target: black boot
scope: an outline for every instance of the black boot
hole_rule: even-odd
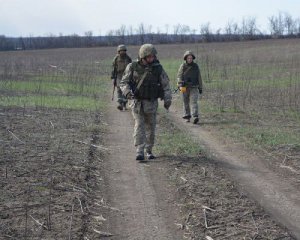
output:
[[[186,122],[190,122],[190,120],[191,116],[189,115],[185,115],[184,117],[183,115],[183,119],[187,120],[186,121]]]
[[[199,122],[199,118],[197,117],[195,117],[193,121],[194,124],[197,124]]]
[[[123,109],[126,110],[127,110],[127,105],[126,107],[127,103],[128,102],[123,102]]]
[[[138,153],[136,156],[136,160],[139,161],[143,161],[145,159],[143,154]]]
[[[123,106],[122,103],[119,103],[117,107],[117,110],[118,108],[121,112],[123,110]]]
[[[148,159],[148,160],[155,159],[155,157],[152,153],[151,151],[147,151],[146,154],[146,155]]]

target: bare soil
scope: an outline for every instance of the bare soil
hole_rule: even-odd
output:
[[[182,128],[184,123],[186,130],[194,140],[198,142],[204,147],[206,156],[210,158],[210,161],[214,162],[218,168],[230,175],[227,177],[234,181],[238,192],[243,195],[247,195],[247,201],[253,200],[264,209],[263,214],[268,213],[282,225],[287,227],[298,240],[300,236],[299,228],[300,224],[300,193],[295,182],[295,177],[288,172],[285,173],[277,168],[277,169],[264,159],[266,156],[262,153],[256,152],[252,152],[244,146],[244,144],[238,143],[228,139],[225,139],[219,134],[218,129],[202,123],[201,120],[199,125],[187,124],[180,117],[180,113],[176,111],[170,113],[169,119],[173,122],[175,126]]]
[[[241,189],[232,181],[232,177],[225,171],[226,167],[216,159],[211,158],[204,154],[196,157],[165,155],[161,154],[157,159],[143,163],[135,161],[135,151],[132,140],[133,124],[131,113],[127,111],[119,112],[113,104],[106,117],[110,130],[105,138],[105,142],[113,144],[114,150],[107,157],[104,168],[108,171],[104,181],[107,189],[108,202],[114,209],[109,215],[110,222],[108,230],[114,234],[113,239],[204,239],[209,236],[215,239],[294,239],[284,227],[278,225],[256,201],[248,197],[248,193]],[[168,116],[167,119],[164,114],[159,116],[158,133],[168,131],[171,137],[172,131],[178,131],[178,127],[173,124],[174,118],[181,119],[176,116]],[[194,126],[188,126],[185,130],[190,131]]]
[[[103,162],[102,147],[98,145],[102,138],[101,126],[102,117],[100,113],[67,110],[63,109],[34,109],[12,108],[0,108],[0,137],[1,144],[0,153],[1,157],[0,166],[1,189],[0,200],[0,239],[94,239],[107,233],[98,230],[105,220],[102,216],[105,209],[105,204],[102,200],[103,196],[101,160]]]
[[[116,108],[113,102],[106,113],[51,109],[0,108],[1,155],[0,168],[1,185],[0,204],[0,239],[178,239],[204,239],[209,236],[213,239],[295,239],[281,223],[285,224],[285,216],[275,213],[273,201],[268,209],[267,199],[273,194],[254,195],[246,186],[257,186],[243,181],[241,176],[248,172],[249,179],[254,176],[255,169],[246,169],[233,163],[218,161],[224,157],[237,155],[228,149],[216,157],[205,153],[195,157],[166,155],[160,154],[157,159],[141,163],[135,160],[135,151],[132,138],[133,122],[130,111],[119,112]],[[160,115],[157,133],[177,131],[176,123],[182,124],[181,119],[172,110],[170,116]],[[190,132],[192,137],[201,141],[206,138],[205,131],[200,126],[186,125],[186,131]],[[299,193],[294,189],[287,189],[285,199],[290,200]],[[266,181],[268,187],[280,188],[273,185],[279,182]],[[260,179],[260,189],[265,193],[264,179]],[[280,201],[280,208],[286,209],[288,201]],[[296,228],[291,229],[295,235]],[[199,134],[204,138],[198,139]],[[214,145],[220,144],[215,140]]]

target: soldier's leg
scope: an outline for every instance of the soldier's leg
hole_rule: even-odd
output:
[[[184,113],[183,118],[189,120],[191,118],[190,103],[190,88],[187,88],[186,92],[182,94],[183,98],[183,111]]]
[[[152,113],[145,114],[145,124],[146,140],[146,144],[145,146],[146,152],[148,159],[153,159],[154,157],[154,155],[152,153],[152,149],[154,145],[155,139],[156,121],[156,112]]]
[[[123,94],[119,86],[117,86],[117,95],[118,99],[117,100],[118,104],[117,108],[120,110],[123,110]]]
[[[194,124],[198,123],[199,119],[199,114],[198,103],[199,95],[198,88],[191,88],[190,94],[191,100],[192,115],[194,119],[193,122]]]
[[[141,110],[139,113],[132,111],[135,122],[134,129],[134,135],[133,133],[134,140],[134,144],[136,148],[137,158],[140,158],[136,160],[142,160],[144,159],[139,159],[144,157],[145,139],[146,138],[145,133],[145,123],[144,114]]]
[[[127,110],[127,103],[128,101],[124,95],[123,96],[123,101],[122,102],[123,106],[123,110]]]

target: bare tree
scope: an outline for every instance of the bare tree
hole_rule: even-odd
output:
[[[137,33],[139,36],[140,40],[140,44],[144,44],[145,40],[145,26],[142,22],[138,27],[137,29]]]
[[[181,28],[181,25],[179,24],[175,25],[173,27],[173,33],[176,37],[179,33]]]
[[[294,33],[298,35],[299,38],[300,34],[300,18],[298,18],[294,20]]]
[[[201,25],[200,28],[200,33],[202,36],[204,41],[209,42],[211,41],[211,36],[212,32],[210,28],[210,23],[208,22],[206,23]]]
[[[234,34],[233,33],[233,24],[234,24],[232,20],[229,20],[226,25],[225,28],[225,34],[230,35]]]
[[[87,47],[92,47],[93,45],[93,32],[91,31],[87,31],[84,33],[85,37],[85,43]]]
[[[165,24],[165,33],[168,34],[169,28],[169,24]]]
[[[116,35],[120,37],[120,41],[123,43],[125,43],[125,39],[126,27],[125,25],[121,25],[121,27],[117,30],[116,31]]]
[[[294,33],[294,29],[295,25],[294,27],[295,24],[293,18],[289,13],[285,13],[284,16],[284,24],[286,29],[286,33],[289,35],[293,35]]]
[[[257,32],[257,28],[258,30],[256,23],[256,18],[254,17],[249,17],[248,19],[247,17],[246,24],[246,34],[247,34],[251,37],[253,37]]]
[[[180,30],[179,28],[180,36],[180,42],[183,43],[184,43],[186,38],[187,38],[187,34],[191,33],[190,32],[190,27],[187,25],[180,25]]]
[[[280,13],[279,11],[278,16],[273,16],[269,17],[269,23],[271,35],[278,36],[282,36],[284,33],[284,19],[281,12]]]

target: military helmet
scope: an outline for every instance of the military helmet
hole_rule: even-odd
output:
[[[157,54],[157,50],[155,48],[152,44],[145,44],[141,46],[139,50],[139,58],[142,59],[150,55],[155,55]]]
[[[195,56],[192,51],[188,50],[184,53],[183,58],[185,61],[187,57],[188,56],[190,55],[194,58],[192,59],[195,59]]]
[[[117,48],[117,52],[123,51],[127,51],[127,50],[126,46],[122,44],[123,45],[119,45]]]

